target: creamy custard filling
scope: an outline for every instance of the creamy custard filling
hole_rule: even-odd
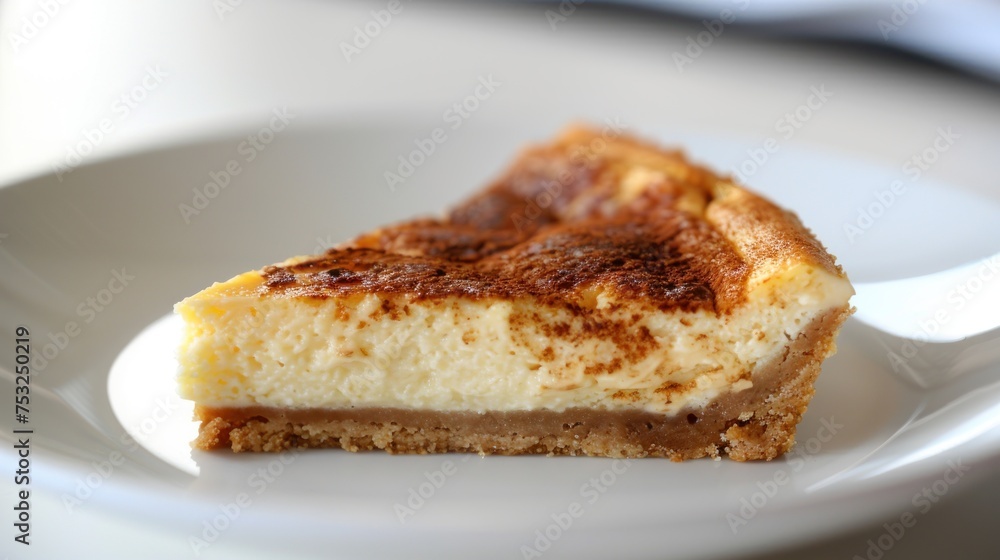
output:
[[[184,300],[177,307],[188,327],[180,355],[180,392],[183,397],[209,407],[345,408],[368,407],[468,411],[564,410],[574,408],[645,411],[668,414],[704,405],[727,392],[738,392],[752,387],[754,366],[775,358],[811,320],[832,309],[843,307],[851,292],[850,284],[818,267],[796,263],[780,274],[755,283],[745,302],[726,314],[649,310],[634,302],[617,302],[611,293],[596,291],[585,298],[585,307],[542,306],[534,300],[448,299],[415,302],[405,296],[369,294],[342,298],[262,297],[258,295],[259,273],[249,273]]]

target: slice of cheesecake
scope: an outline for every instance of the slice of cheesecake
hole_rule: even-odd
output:
[[[196,448],[271,452],[292,447],[341,447],[350,451],[381,449],[394,453],[471,452],[490,454],[531,453],[684,459],[725,455],[735,460],[772,459],[789,449],[824,359],[834,352],[837,332],[850,312],[851,285],[834,260],[794,215],[669,151],[629,138],[616,138],[585,128],[570,128],[550,144],[525,151],[503,177],[440,219],[422,219],[375,230],[317,256],[299,257],[216,284],[176,305],[188,329],[179,354],[181,396],[194,401],[201,426]]]

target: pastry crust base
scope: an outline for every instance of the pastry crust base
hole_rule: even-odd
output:
[[[770,460],[783,454],[794,445],[796,428],[813,395],[813,386],[824,359],[836,351],[835,336],[852,310],[847,306],[819,316],[789,343],[783,357],[758,366],[752,375],[753,388],[720,396],[705,407],[688,409],[671,416],[642,411],[585,409],[513,411],[461,412],[383,408],[328,409],[283,409],[259,407],[229,408],[195,407],[195,418],[201,421],[200,434],[193,444],[195,448],[275,452],[291,448],[341,448],[351,451],[382,449],[390,453],[476,452],[482,454],[514,455],[519,454],[582,455],[624,458],[665,457],[675,461],[725,455],[736,461]]]

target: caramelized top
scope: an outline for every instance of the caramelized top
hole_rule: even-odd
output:
[[[404,294],[415,299],[455,297],[478,298],[534,297],[551,304],[587,304],[602,293],[616,300],[637,300],[665,311],[707,309],[722,314],[745,299],[750,283],[795,261],[807,260],[841,276],[832,258],[794,216],[698,166],[688,163],[680,152],[668,152],[608,130],[571,128],[550,144],[525,151],[503,177],[439,219],[420,219],[376,230],[319,255],[265,268],[263,289],[269,294],[319,298],[364,293]]]

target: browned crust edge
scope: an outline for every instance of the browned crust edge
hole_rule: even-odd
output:
[[[736,461],[776,459],[793,446],[797,426],[814,393],[813,386],[824,359],[836,351],[835,337],[852,309],[843,306],[814,319],[789,346],[782,357],[758,366],[753,375],[753,388],[720,397],[703,408],[685,410],[670,416],[642,411],[616,411],[571,409],[565,411],[447,412],[380,408],[286,410],[270,408],[212,408],[196,404],[195,417],[202,422],[194,447],[207,450],[229,448],[235,451],[275,452],[291,448],[341,448],[351,451],[382,449],[390,453],[476,452],[482,454],[514,455],[519,454],[584,455],[625,458],[664,457],[677,461],[724,454]]]

